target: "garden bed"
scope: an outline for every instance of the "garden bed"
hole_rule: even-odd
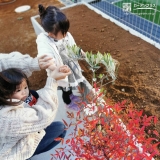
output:
[[[111,84],[106,87],[107,92],[106,97],[114,100],[115,102],[120,101],[127,99],[131,100],[135,105],[136,108],[140,109],[144,109],[147,115],[160,115],[160,77],[160,50],[156,48],[150,44],[137,37],[132,35],[128,32],[117,26],[113,23],[99,15],[82,4],[81,6],[76,6],[72,8],[69,8],[63,12],[65,12],[69,18],[71,23],[70,31],[75,39],[78,45],[85,51],[91,51],[96,54],[99,50],[102,53],[111,53],[112,57],[120,62],[120,65],[118,73],[118,78],[113,85]],[[88,68],[88,64],[84,61],[80,61],[81,66],[84,71],[84,75],[90,83],[92,80],[92,72]],[[103,67],[97,71],[97,75],[104,72]],[[160,125],[157,126],[160,132]]]
[[[109,85],[105,87],[107,91],[106,97],[115,101],[121,101],[125,99],[129,99],[134,103],[136,108],[143,109],[147,115],[156,115],[160,118],[160,50],[148,43],[124,30],[95,12],[82,5],[64,10],[70,20],[71,24],[70,31],[75,39],[78,46],[79,46],[85,51],[92,51],[93,53],[102,52],[111,53],[112,57],[120,62],[120,65],[118,74],[118,78],[113,85]],[[27,0],[22,1],[16,0],[15,3],[3,6],[0,6],[1,23],[0,28],[2,32],[0,36],[1,40],[0,46],[2,54],[17,50],[23,53],[27,53],[34,57],[37,55],[36,41],[36,36],[30,20],[30,17],[38,14],[37,2],[34,0],[29,1]],[[46,74],[43,70],[42,72],[35,72],[30,79],[32,89],[38,89],[44,86],[46,78]],[[83,74],[90,83],[92,79],[92,72],[88,68],[88,64],[84,61],[80,61],[80,65],[84,71]],[[14,13],[14,9],[19,6],[26,4],[31,5],[31,10],[20,14]],[[40,2],[45,5],[53,4],[59,7],[64,6],[57,1],[52,0],[48,1],[44,0]],[[157,124],[157,129],[160,134],[160,123]],[[98,74],[103,72],[103,68],[97,71]]]

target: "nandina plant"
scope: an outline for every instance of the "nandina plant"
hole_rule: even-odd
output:
[[[70,125],[63,120],[67,128],[74,127],[73,132],[66,139],[62,139],[62,143],[65,143],[65,147],[60,148],[56,150],[56,154],[52,154],[52,159],[56,158],[69,160],[71,156],[78,160],[119,160],[123,159],[132,160],[150,160],[157,155],[159,155],[159,151],[157,148],[160,142],[158,141],[159,137],[158,132],[154,129],[157,122],[157,118],[153,116],[148,116],[143,113],[143,110],[138,110],[134,109],[134,105],[130,102],[125,100],[121,102],[111,103],[111,101],[103,99],[104,95],[102,87],[105,79],[108,83],[116,81],[117,75],[117,70],[119,67],[119,62],[113,58],[109,53],[104,53],[103,55],[99,52],[96,54],[92,54],[92,52],[86,52],[85,57],[81,57],[80,47],[73,46],[69,48],[68,47],[69,55],[72,59],[85,59],[93,73],[93,79],[92,84],[94,89],[88,94],[86,98],[87,102],[80,102],[79,107],[83,109],[76,114],[71,112],[67,112],[68,116],[71,120]],[[103,75],[99,75],[100,82],[96,80],[98,80],[95,73],[101,66],[102,64],[106,69],[106,73]],[[100,87],[100,89],[93,83],[96,82]],[[80,93],[83,94],[83,90],[79,89]],[[146,134],[147,129],[150,128],[148,133]],[[59,137],[57,140],[61,140]]]
[[[123,158],[129,160],[140,160],[144,159],[147,160],[151,160],[154,156],[159,155],[159,151],[157,148],[160,142],[158,140],[159,136],[158,132],[154,128],[158,119],[154,116],[148,116],[143,113],[143,110],[135,110],[133,104],[130,102],[125,100],[114,104],[107,100],[105,102],[102,98],[103,92],[102,94],[99,90],[95,85],[95,92],[94,99],[91,93],[86,97],[90,104],[83,102],[84,107],[82,111],[74,115],[74,113],[67,112],[68,116],[74,122],[67,124],[65,120],[64,122],[67,128],[75,126],[73,131],[66,140],[63,140],[63,143],[67,144],[69,147],[60,148],[56,150],[56,154],[52,155],[55,158],[69,159],[71,155],[76,157],[75,160],[108,160],[110,159],[115,160]],[[149,128],[153,128],[149,130],[149,133],[153,135],[150,138],[145,131]]]

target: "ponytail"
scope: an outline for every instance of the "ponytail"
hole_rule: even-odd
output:
[[[38,5],[40,18],[44,17],[45,13],[46,15],[46,10],[44,6],[40,4]]]

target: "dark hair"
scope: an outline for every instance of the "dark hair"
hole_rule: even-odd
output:
[[[43,28],[46,32],[50,32],[54,34],[54,35],[58,35],[57,34],[60,30],[63,35],[65,35],[66,34],[68,30],[70,25],[69,21],[66,16],[62,11],[61,13],[61,10],[54,6],[49,6],[45,9],[46,8],[42,5],[40,4],[38,5],[41,22],[41,24]]]
[[[1,72],[0,73],[0,105],[14,105],[14,106],[19,104],[20,102],[21,101],[17,102],[11,102],[11,97],[14,93],[16,91],[16,87],[21,84],[24,79],[26,80],[28,86],[29,84],[28,79],[26,75],[19,70],[14,68],[10,69],[7,69]]]

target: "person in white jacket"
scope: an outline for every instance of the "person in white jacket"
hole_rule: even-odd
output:
[[[48,6],[46,9],[43,5],[39,5],[39,12],[42,26],[45,32],[40,33],[37,38],[36,40],[38,52],[37,56],[41,56],[45,53],[48,55],[52,56],[57,66],[64,64],[69,66],[72,72],[69,76],[64,79],[60,81],[58,81],[58,84],[61,88],[63,92],[62,96],[64,101],[67,105],[68,108],[78,111],[80,109],[76,102],[79,102],[80,99],[84,100],[85,96],[90,92],[91,88],[82,74],[81,68],[78,62],[68,57],[68,51],[67,46],[72,46],[76,44],[73,37],[72,36],[68,31],[69,27],[69,21],[66,16],[61,10],[54,6]],[[77,88],[75,87],[79,86],[84,89],[84,92],[82,97],[80,98],[72,94],[72,88]],[[49,70],[47,70],[47,74],[50,75]]]
[[[18,88],[10,88],[10,82],[11,84],[10,78],[6,78],[1,72],[0,75],[1,79],[0,88],[0,126],[1,130],[0,135],[0,155],[1,159],[8,160],[25,160],[37,154],[48,151],[60,142],[55,140],[55,138],[59,137],[63,138],[66,134],[65,125],[61,122],[53,122],[57,111],[58,106],[57,87],[57,80],[63,79],[70,74],[70,70],[66,73],[60,72],[59,67],[56,67],[52,73],[51,71],[50,77],[47,77],[46,85],[41,89],[37,91],[39,96],[36,104],[30,107],[30,105],[24,102],[20,102],[17,97],[13,97],[13,90]],[[10,54],[0,54],[0,71],[10,68],[18,68],[22,70],[27,76],[31,75],[33,71],[45,69],[51,65],[50,61],[50,57],[45,56],[38,58],[32,58],[28,55],[23,55],[17,52],[14,52]]]

